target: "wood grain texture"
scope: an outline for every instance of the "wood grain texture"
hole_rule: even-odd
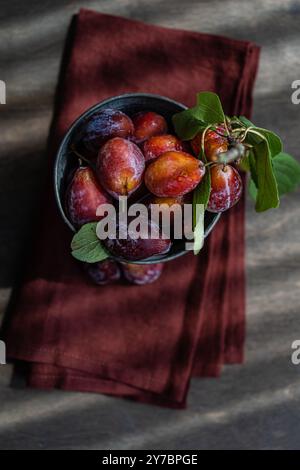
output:
[[[14,389],[8,386],[11,375],[11,366],[0,366],[0,449],[34,448],[117,449],[273,448],[299,448],[300,414],[300,368],[292,365],[290,359],[292,341],[300,337],[300,242],[299,237],[300,215],[300,191],[283,199],[280,209],[261,215],[256,215],[249,200],[247,207],[247,259],[248,293],[247,308],[248,324],[246,365],[227,367],[219,380],[193,380],[187,411],[171,411],[92,394],[35,391],[24,389],[21,382]],[[271,0],[244,2],[233,0],[216,1],[182,0],[124,0],[100,1],[30,0],[26,2],[0,0],[0,78],[7,82],[7,104],[0,107],[1,132],[0,147],[0,260],[0,316],[4,311],[12,286],[18,275],[43,185],[46,141],[52,113],[52,105],[63,46],[71,16],[83,6],[156,24],[219,34],[255,41],[263,47],[258,78],[255,91],[254,122],[279,133],[283,138],[286,149],[300,160],[300,134],[298,129],[300,106],[293,105],[290,98],[292,81],[300,78],[300,0]]]

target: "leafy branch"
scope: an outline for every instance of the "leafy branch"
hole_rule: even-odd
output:
[[[271,131],[257,126],[243,116],[228,117],[224,113],[220,99],[214,92],[202,92],[197,94],[197,102],[196,106],[173,116],[173,122],[176,133],[183,140],[192,140],[197,134],[201,134],[201,153],[198,157],[205,161],[205,135],[209,129],[214,129],[222,123],[228,140],[228,151],[219,153],[217,161],[206,165],[207,173],[211,164],[226,164],[236,162],[241,163],[242,168],[250,172],[250,192],[255,201],[255,210],[259,212],[278,207],[280,202],[279,197],[288,192],[296,189],[300,183],[300,164],[290,155],[283,152],[281,139],[278,135]],[[194,192],[194,203],[202,199],[205,193],[205,200],[210,191],[208,178],[204,178]],[[193,127],[188,126],[192,120]]]

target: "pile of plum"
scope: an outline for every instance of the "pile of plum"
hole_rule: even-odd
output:
[[[102,203],[115,203],[120,196],[129,196],[128,203],[147,197],[147,204],[183,204],[191,201],[192,192],[203,178],[208,168],[198,157],[200,152],[202,135],[198,134],[191,142],[183,142],[174,135],[170,134],[165,117],[151,111],[140,112],[131,118],[119,110],[105,109],[95,113],[84,121],[79,132],[75,152],[91,163],[77,169],[73,175],[66,194],[66,209],[69,219],[76,229],[89,222],[97,221],[96,210]],[[205,133],[205,153],[211,175],[211,192],[207,210],[214,212],[221,212],[230,208],[239,200],[242,192],[242,182],[239,174],[234,166],[216,163],[218,153],[227,151],[229,144],[228,139],[225,135],[223,126]],[[94,282],[101,285],[119,279],[122,271],[125,278],[132,283],[143,284],[152,282],[160,276],[163,267],[163,263],[155,264],[116,263],[111,258],[101,262],[85,265],[85,270]],[[168,252],[172,243],[170,239],[132,239],[129,232],[127,239],[108,239],[104,244],[111,254],[129,261],[143,260],[152,256]]]

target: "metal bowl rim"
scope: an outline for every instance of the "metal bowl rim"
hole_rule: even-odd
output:
[[[170,103],[179,107],[183,110],[188,109],[186,106],[179,102],[170,98],[158,94],[144,93],[128,93],[108,98],[103,101],[97,103],[83,112],[80,116],[75,119],[69,127],[60,144],[56,154],[53,170],[54,190],[56,203],[61,216],[66,224],[74,234],[76,232],[75,228],[71,223],[67,217],[64,210],[58,188],[57,176],[59,163],[64,147],[68,145],[68,142],[74,130],[81,121],[93,113],[99,108],[109,104],[114,101],[126,98],[151,98]],[[155,256],[147,259],[132,261],[132,263],[139,264],[150,264],[170,261],[186,254],[190,251],[188,250],[183,250],[170,255],[166,254],[166,256],[161,259],[155,259]],[[221,213],[217,213],[213,221],[205,232],[204,236],[207,237],[213,229],[221,217]],[[128,263],[128,260],[113,256],[111,258],[122,263]]]

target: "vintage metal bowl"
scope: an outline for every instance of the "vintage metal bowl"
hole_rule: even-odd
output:
[[[64,221],[73,232],[76,230],[70,221],[66,213],[64,204],[66,187],[67,187],[68,176],[76,167],[76,159],[70,158],[70,144],[75,140],[83,120],[89,117],[94,113],[105,108],[111,108],[120,110],[131,116],[137,112],[145,110],[150,110],[158,113],[164,116],[168,123],[170,129],[172,132],[172,115],[187,108],[184,105],[168,98],[158,95],[143,93],[132,93],[122,95],[108,99],[97,104],[82,114],[71,126],[65,136],[59,148],[56,158],[54,168],[54,187],[56,200],[59,211]],[[140,261],[135,261],[135,263],[142,264],[147,264],[168,261],[183,255],[187,252],[184,241],[176,240],[173,244],[171,250],[166,254],[156,256]],[[205,237],[209,234],[219,219],[221,215],[205,211]],[[123,262],[127,260],[115,258]]]

